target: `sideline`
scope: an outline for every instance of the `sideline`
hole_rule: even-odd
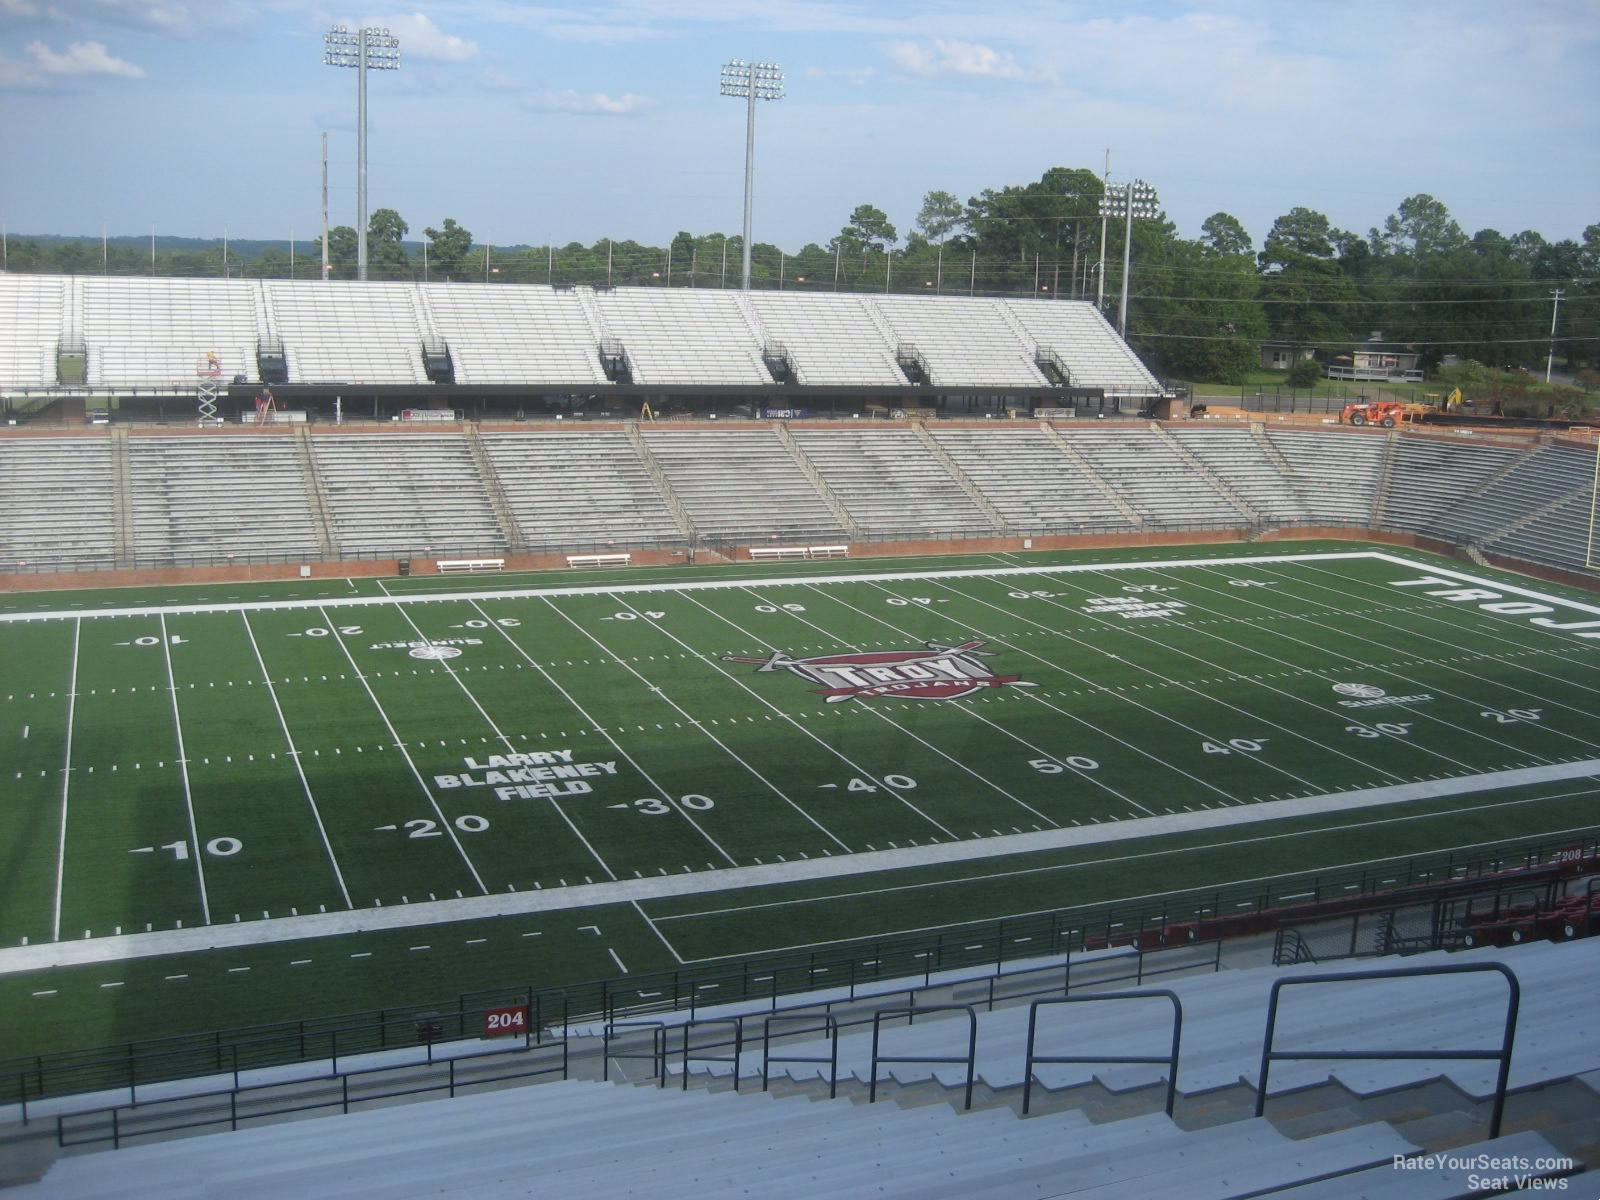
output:
[[[1600,778],[1600,758],[1579,761],[1178,814],[965,841],[747,867],[410,904],[404,906],[299,916],[15,947],[0,950],[0,975],[45,969],[226,948],[246,948],[309,938],[410,928],[757,887],[983,859],[1213,829],[1582,778]]]

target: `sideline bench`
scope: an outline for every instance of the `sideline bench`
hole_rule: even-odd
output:
[[[631,553],[609,553],[605,554],[582,554],[565,556],[569,567],[602,567],[625,566],[631,565]]]
[[[442,573],[503,571],[506,562],[503,558],[487,559],[436,560],[435,565],[437,572]]]
[[[826,545],[824,546],[799,546],[749,547],[749,557],[752,561],[825,558],[848,557],[848,545]]]

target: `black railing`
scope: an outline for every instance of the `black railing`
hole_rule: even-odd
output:
[[[880,1010],[874,1014],[871,1047],[869,1094],[868,1103],[875,1103],[878,1080],[878,1068],[880,1064],[935,1064],[966,1065],[964,1110],[971,1109],[975,1070],[977,1023],[976,1013],[970,1005],[938,1005],[929,1007]],[[963,1012],[968,1020],[967,1049],[965,1055],[945,1056],[916,1055],[910,1056],[893,1056],[880,1053],[880,1035],[883,1022],[905,1018],[909,1024],[919,1016],[925,1016],[941,1012]]]
[[[1269,997],[1268,1013],[1256,1093],[1255,1116],[1260,1118],[1264,1112],[1270,1063],[1277,1061],[1495,1061],[1498,1065],[1489,1132],[1490,1139],[1499,1137],[1520,1000],[1520,985],[1514,972],[1502,964],[1493,962],[1369,970],[1294,977],[1273,981]],[[1506,980],[1509,990],[1499,1048],[1458,1048],[1421,1050],[1366,1048],[1350,1050],[1279,1050],[1274,1047],[1281,990],[1293,986],[1363,982],[1496,972]]]
[[[1034,1000],[1030,1007],[1026,1053],[1022,1115],[1029,1115],[1035,1065],[1115,1064],[1120,1065],[1149,1064],[1164,1064],[1168,1067],[1165,1107],[1166,1116],[1172,1117],[1174,1109],[1182,1026],[1182,1005],[1177,995],[1168,989],[1152,989],[1147,991],[1103,993],[1086,996],[1068,996]],[[1172,1004],[1173,1020],[1170,1047],[1166,1055],[1129,1056],[1125,1055],[1106,1056],[1098,1055],[1047,1056],[1036,1054],[1036,1035],[1040,1007],[1106,1001],[1125,1001],[1166,998]]]
[[[1428,885],[1517,870],[1562,868],[1573,874],[1600,859],[1600,831],[1554,843],[1532,840],[1489,848],[1467,857],[1452,853],[1413,856],[1345,871],[1283,876],[1223,889],[1169,893],[1129,902],[1080,906],[958,927],[934,936],[909,936],[843,944],[797,956],[782,953],[661,973],[570,984],[559,989],[502,988],[384,1009],[13,1058],[0,1063],[0,1103],[26,1103],[43,1098],[298,1062],[340,1058],[370,1051],[482,1037],[486,1011],[509,1004],[526,1005],[533,1045],[578,1022],[642,1021],[667,1012],[684,1012],[692,1021],[701,1005],[739,1002],[777,1012],[782,998],[827,988],[843,1000],[858,999],[890,982],[900,991],[919,981],[925,987],[941,974],[965,971],[1003,972],[1006,965],[1119,945],[1142,951],[1212,942],[1223,936],[1267,931],[1316,909],[1382,894],[1389,905],[1417,898]],[[1141,954],[1128,977],[1139,983],[1170,968],[1146,966]],[[991,998],[1007,990],[1003,974],[989,985]]]

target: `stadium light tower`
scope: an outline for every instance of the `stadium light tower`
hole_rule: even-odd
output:
[[[324,65],[355,68],[358,74],[358,142],[357,217],[358,279],[367,280],[367,227],[366,74],[368,70],[397,70],[400,64],[399,41],[385,28],[364,27],[353,31],[340,24],[325,35]]]
[[[742,289],[748,291],[751,285],[753,166],[756,100],[781,100],[784,95],[782,70],[774,63],[747,63],[742,60],[733,60],[723,66],[721,73],[721,94],[747,100],[747,129],[744,198]]]
[[[1126,339],[1126,314],[1128,305],[1132,223],[1134,217],[1154,218],[1159,210],[1155,189],[1139,179],[1119,186],[1109,186],[1101,199],[1101,217],[1122,217],[1125,221],[1125,237],[1121,295],[1118,316],[1118,334]]]

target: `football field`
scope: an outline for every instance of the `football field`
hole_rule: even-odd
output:
[[[67,1004],[75,972],[90,967],[84,1004],[109,1004],[107,986],[144,988],[148,1005],[175,1004],[196,973],[153,966],[229,954],[270,991],[262,972],[312,963],[293,948],[338,938],[340,963],[389,954],[383,987],[450,988],[460,957],[423,955],[448,932],[551,955],[479,962],[471,977],[587,978],[891,934],[1088,902],[1533,835],[1559,836],[1600,825],[1600,608],[1563,591],[1410,553],[1243,548],[1125,562],[987,557],[892,570],[875,564],[790,564],[753,571],[513,579],[430,577],[311,595],[185,596],[131,605],[106,592],[77,607],[0,611],[0,978],[35,1007]],[[376,1001],[342,981],[323,981],[312,1008],[331,1012]]]

